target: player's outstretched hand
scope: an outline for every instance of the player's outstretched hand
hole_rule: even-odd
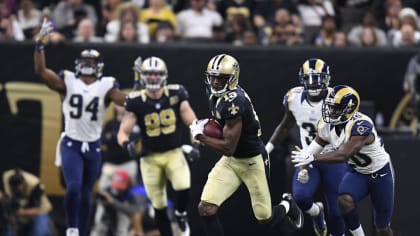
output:
[[[292,161],[295,165],[295,167],[298,167],[310,164],[313,160],[314,162],[314,156],[311,154],[309,154],[304,151],[300,151],[302,150],[298,151],[292,151],[292,156],[291,154]]]
[[[182,145],[182,149],[185,156],[189,162],[192,162],[199,159],[200,157],[200,152],[199,145],[201,144],[194,144],[190,145],[184,144],[186,145]]]
[[[37,36],[36,41],[41,43],[45,43],[49,34],[51,33],[53,29],[53,25],[52,22],[47,20],[47,18],[44,18],[42,23],[40,31]]]

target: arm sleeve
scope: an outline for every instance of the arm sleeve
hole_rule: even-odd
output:
[[[367,136],[373,133],[373,125],[370,121],[364,120],[355,121],[351,129],[351,136]]]

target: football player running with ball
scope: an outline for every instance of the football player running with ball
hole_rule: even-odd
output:
[[[372,120],[367,116],[359,112],[360,100],[359,94],[350,86],[340,85],[333,88],[324,100],[322,107],[322,118],[319,122],[315,139],[306,149],[292,152],[292,160],[297,167],[314,163],[332,163],[347,162],[349,166],[339,186],[338,193],[338,203],[346,224],[352,235],[359,236],[364,235],[357,211],[357,203],[370,194],[373,207],[373,217],[377,235],[386,236],[394,235],[390,226],[393,209],[394,193],[394,174],[389,154],[385,151],[383,142],[377,133]],[[335,151],[321,153],[323,147],[328,144],[334,145]]]
[[[281,203],[273,207],[271,201],[270,191],[268,182],[269,164],[269,159],[261,139],[261,128],[257,114],[254,109],[249,96],[238,84],[240,70],[238,61],[230,55],[221,54],[212,58],[208,64],[206,72],[206,85],[208,86],[210,107],[213,118],[217,120],[223,128],[223,138],[217,138],[206,136],[203,131],[207,119],[197,121],[196,119],[190,127],[192,136],[206,146],[223,154],[209,174],[201,196],[201,200],[198,206],[199,214],[202,218],[207,235],[215,236],[224,235],[223,229],[216,212],[222,203],[234,193],[243,182],[246,186],[250,194],[254,215],[259,222],[264,223],[269,227],[273,227],[287,216],[295,228],[299,229],[303,227],[303,215],[289,193],[284,194]]]
[[[125,107],[127,112],[123,118],[118,134],[118,143],[135,156],[134,143],[129,141],[129,137],[136,122],[140,127],[141,131],[142,148],[140,163],[141,174],[147,194],[151,201],[155,211],[157,226],[162,236],[173,236],[167,210],[166,177],[171,183],[173,188],[176,192],[175,211],[175,216],[183,236],[188,236],[190,231],[187,219],[187,206],[189,199],[191,183],[189,166],[182,151],[181,124],[190,125],[196,116],[189,103],[187,90],[180,84],[167,84],[168,73],[166,64],[161,58],[151,57],[144,60],[141,65],[135,65],[134,71],[138,74],[140,90],[132,92],[128,96]]]
[[[107,101],[109,99],[119,105],[124,105],[126,94],[119,89],[119,85],[113,76],[102,76],[103,63],[99,52],[92,49],[83,50],[75,62],[75,72],[64,70],[57,74],[46,67],[44,48],[45,41],[52,29],[52,23],[45,19],[37,38],[34,59],[35,71],[50,89],[58,92],[62,98],[62,110],[65,120],[65,127],[61,142],[61,164],[66,186],[66,192],[64,201],[67,223],[66,236],[87,235],[91,209],[91,197],[94,184],[99,174],[102,160],[100,148],[101,144],[100,140]]]
[[[300,132],[301,145],[305,150],[316,136],[316,129],[318,122],[321,118],[321,114],[322,102],[326,97],[330,88],[328,87],[330,79],[329,67],[322,59],[312,58],[305,61],[301,67],[299,73],[299,80],[302,86],[290,89],[285,96],[283,102],[285,109],[285,113],[282,120],[275,130],[266,147],[267,152],[270,153],[274,147],[284,141],[292,127],[297,123]],[[300,208],[312,217],[315,235],[319,236],[323,236],[327,235],[327,224],[330,235],[337,236],[342,236],[345,232],[345,224],[341,216],[337,201],[338,187],[347,167],[346,163],[339,163],[332,165],[317,163],[296,169],[293,178],[293,196]],[[317,189],[321,184],[328,211],[328,220],[326,225],[324,217],[322,202],[314,202],[313,197]],[[324,151],[331,149],[331,144]]]

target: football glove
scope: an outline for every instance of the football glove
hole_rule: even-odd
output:
[[[193,138],[196,138],[197,135],[202,134],[203,134],[205,125],[208,121],[208,119],[199,120],[195,119],[191,124],[189,127],[190,127],[191,134]]]
[[[135,143],[132,141],[125,141],[122,146],[123,146],[123,147],[128,153],[131,158],[135,158],[137,156],[136,147]]]
[[[292,151],[292,156],[291,154],[292,162],[295,163],[294,167],[298,167],[302,166],[307,165],[314,161],[314,155],[306,153],[307,152],[303,151],[299,150],[301,151]]]
[[[187,144],[181,146],[181,147],[186,158],[189,162],[192,162],[199,159],[200,157],[200,153],[199,144],[185,145]]]
[[[47,20],[47,18],[44,18],[42,23],[41,28],[36,39],[37,42],[41,43],[45,43],[49,34],[51,33],[53,29],[53,25],[52,22]]]
[[[299,182],[303,184],[304,184],[308,183],[309,179],[308,169],[307,171],[307,169],[302,169],[298,172],[297,181]]]

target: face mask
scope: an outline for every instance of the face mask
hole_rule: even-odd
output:
[[[91,67],[83,67],[80,69],[80,73],[83,75],[91,75],[95,74],[95,68]]]

